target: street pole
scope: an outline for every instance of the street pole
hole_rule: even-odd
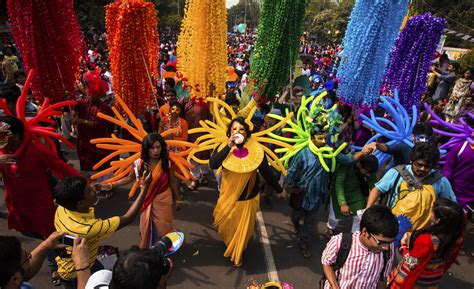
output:
[[[244,18],[244,24],[247,25],[247,18],[246,20],[247,12],[247,0],[245,2]]]

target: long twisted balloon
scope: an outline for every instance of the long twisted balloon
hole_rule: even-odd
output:
[[[413,129],[416,123],[417,109],[415,105],[412,106],[412,113],[410,117],[407,111],[400,102],[397,90],[394,90],[394,98],[383,96],[380,97],[381,101],[378,105],[383,108],[391,118],[391,120],[383,117],[376,117],[373,110],[370,110],[370,118],[365,115],[361,115],[364,125],[371,129],[376,133],[373,137],[369,139],[367,143],[373,142],[382,137],[388,138],[390,140],[385,144],[390,145],[395,145],[400,143],[404,143],[411,147],[414,147],[411,137]],[[381,165],[386,163],[390,159],[390,155],[378,151],[374,154],[378,159]],[[382,126],[382,123],[389,127],[389,128]]]
[[[116,94],[115,98],[120,107],[126,114],[132,125],[128,124],[126,120],[115,106],[112,109],[116,117],[112,117],[98,112],[98,116],[128,131],[136,140],[127,140],[118,138],[114,133],[108,138],[100,138],[91,140],[91,144],[95,144],[99,148],[113,151],[108,156],[104,158],[93,167],[94,171],[115,157],[124,154],[129,156],[124,159],[111,162],[109,167],[91,176],[91,179],[96,179],[113,172],[113,177],[105,181],[110,183],[120,179],[126,176],[132,171],[134,162],[141,157],[141,143],[144,137],[148,134],[145,130],[140,120],[134,115],[130,109],[120,97]],[[167,145],[179,146],[185,150],[177,153],[169,151],[169,159],[176,165],[175,176],[182,180],[189,180],[191,176],[188,170],[194,166],[187,161],[186,157],[196,145],[185,141],[175,140],[170,140],[164,139]],[[180,131],[182,129],[176,128],[162,132],[161,136],[165,138],[166,136]],[[136,181],[129,193],[129,197],[132,197],[140,183]]]
[[[51,116],[59,116],[64,113],[59,109],[64,107],[76,105],[76,101],[65,101],[50,105],[49,99],[45,98],[37,115],[30,119],[26,119],[25,112],[25,106],[27,97],[27,93],[32,82],[35,76],[35,70],[31,69],[28,74],[22,93],[16,104],[16,117],[20,119],[24,124],[25,129],[24,133],[24,137],[20,146],[13,155],[17,158],[21,156],[30,141],[40,141],[39,138],[41,138],[47,142],[53,153],[57,154],[56,147],[52,139],[57,139],[66,144],[69,148],[74,149],[74,145],[71,143],[60,134],[55,132],[54,127],[46,127],[39,124],[42,123],[54,124],[54,120],[50,119]],[[13,115],[7,107],[5,99],[0,99],[0,105],[7,115]]]
[[[332,120],[330,115],[334,113],[338,105],[334,105],[331,109],[322,109],[320,101],[328,92],[324,92],[316,97],[312,96],[307,98],[303,96],[301,104],[296,117],[296,122],[290,119],[285,123],[289,126],[282,129],[283,132],[289,132],[295,134],[292,138],[276,135],[272,133],[268,134],[272,137],[278,140],[289,143],[293,143],[294,148],[279,148],[275,150],[278,153],[283,153],[284,155],[280,159],[286,167],[289,163],[290,159],[303,149],[307,147],[319,158],[321,164],[326,171],[334,172],[336,165],[336,157],[347,145],[347,143],[343,143],[335,150],[331,147],[327,146],[320,148],[315,146],[311,139],[311,130],[314,124],[314,119],[320,123],[328,123],[330,127],[329,129],[334,126],[336,121]],[[278,115],[270,114],[267,116],[269,116],[280,121],[284,118]],[[331,161],[331,168],[325,163],[325,158],[330,159]]]
[[[196,140],[199,148],[193,149],[189,155],[189,158],[201,164],[208,164],[209,160],[205,160],[201,159],[196,156],[198,152],[218,149],[222,149],[227,143],[228,138],[226,135],[227,128],[231,121],[233,119],[237,117],[237,115],[229,105],[217,98],[206,98],[210,103],[210,110],[215,119],[215,123],[209,120],[200,120],[200,127],[189,130],[189,134],[198,133],[205,133]],[[270,138],[266,136],[274,136],[271,132],[284,125],[285,122],[289,121],[292,114],[288,114],[286,117],[279,119],[278,123],[267,129],[259,132],[252,133],[250,139],[256,141],[258,146],[263,149],[270,164],[276,169],[286,175],[286,171],[280,160],[274,152],[264,145],[264,143],[274,144],[290,151],[295,148],[285,140],[280,140],[277,138]],[[253,129],[253,123],[250,121],[255,112],[257,107],[255,105],[245,118],[245,122],[249,125],[251,131]],[[231,119],[227,117],[219,111],[221,107],[230,115]]]
[[[433,112],[427,103],[425,103],[424,106],[426,110],[430,113],[431,117],[430,123],[434,125],[433,131],[441,135],[445,136],[450,137],[450,140],[441,146],[440,145],[440,149],[445,150],[450,150],[454,146],[459,143],[467,141],[470,145],[474,145],[474,129],[461,117],[458,124],[446,122]],[[474,120],[474,114],[469,113],[467,117]],[[440,163],[444,163],[445,157],[441,155]]]

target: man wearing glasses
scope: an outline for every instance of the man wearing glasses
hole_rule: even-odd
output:
[[[0,288],[11,289],[26,289],[33,288],[27,281],[33,278],[39,271],[49,251],[58,247],[61,239],[66,233],[53,232],[46,240],[42,242],[30,253],[24,250],[18,238],[11,236],[0,236],[0,269]]]
[[[366,208],[372,206],[377,200],[380,194],[384,195],[381,202],[388,205],[396,216],[400,223],[400,231],[397,240],[400,240],[404,233],[425,228],[430,225],[430,214],[435,200],[441,197],[457,202],[450,183],[446,177],[442,175],[440,171],[435,169],[435,166],[439,160],[440,154],[436,145],[432,143],[418,143],[414,147],[411,153],[411,165],[401,165],[389,170],[375,186],[370,192],[369,195]]]
[[[414,177],[417,181],[421,182],[437,172],[435,168],[440,156],[438,148],[433,143],[418,143],[413,147],[411,154],[411,165],[406,165],[405,170]],[[399,196],[400,190],[400,185],[402,184],[403,178],[399,177],[399,173],[394,167],[387,172],[371,191],[369,195],[366,208],[371,207],[376,201],[381,194],[386,194],[391,192],[391,195],[387,201],[388,206],[392,208]],[[432,184],[436,198],[443,197],[456,202],[456,198],[452,189],[451,185],[444,175]]]
[[[322,254],[321,262],[324,274],[327,280],[324,283],[324,289],[343,289],[347,288],[362,289],[376,289],[379,282],[384,282],[391,270],[391,266],[394,256],[394,247],[393,242],[398,233],[398,221],[389,208],[383,205],[375,205],[365,211],[361,219],[360,230],[350,235],[351,239],[348,244],[344,243],[343,234],[336,235],[331,238]],[[342,264],[338,264],[339,268],[335,267],[335,263],[340,262],[340,251],[345,246],[344,250],[350,249],[346,257]]]

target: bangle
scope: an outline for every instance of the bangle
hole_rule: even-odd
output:
[[[88,266],[81,269],[77,269],[75,270],[76,272],[88,270],[90,267],[90,265],[88,265]]]

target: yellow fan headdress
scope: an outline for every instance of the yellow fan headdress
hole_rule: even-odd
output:
[[[201,164],[208,164],[209,160],[200,159],[195,155],[199,152],[210,150],[212,151],[216,149],[221,150],[227,143],[228,137],[226,134],[228,126],[238,115],[244,117],[245,121],[253,131],[253,126],[251,119],[257,108],[253,99],[247,107],[237,114],[233,110],[230,106],[220,99],[214,98],[208,98],[207,100],[210,104],[210,113],[214,116],[215,122],[208,120],[200,120],[201,127],[189,130],[189,134],[196,133],[205,133],[196,140],[198,147],[192,150],[188,158],[193,160]],[[249,151],[248,155],[244,158],[235,157],[234,154],[230,154],[222,164],[225,168],[235,172],[248,172],[254,170],[258,167],[265,156],[270,164],[276,169],[286,174],[286,171],[282,163],[274,152],[264,145],[264,143],[273,144],[288,150],[295,149],[285,141],[282,141],[268,137],[269,134],[280,127],[291,118],[292,114],[288,114],[285,118],[281,118],[275,125],[265,130],[253,133],[251,135],[246,142],[245,146]],[[225,114],[220,111],[221,107],[224,108]],[[227,115],[231,116],[228,119]]]

